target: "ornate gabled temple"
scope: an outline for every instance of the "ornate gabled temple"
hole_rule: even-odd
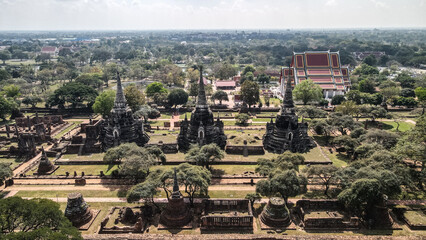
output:
[[[105,152],[109,148],[120,145],[121,143],[134,142],[139,146],[144,146],[149,140],[149,136],[145,133],[142,120],[134,118],[132,111],[127,104],[123,91],[119,74],[117,72],[117,86],[116,97],[114,102],[114,106],[108,118],[104,120],[102,129],[100,139],[102,143],[102,148]]]
[[[294,53],[290,67],[283,67],[281,75],[283,80],[287,78],[289,75],[293,77],[292,85],[296,84],[296,85],[309,78],[323,89],[323,93],[325,98],[329,99],[336,95],[341,95],[350,90],[351,84],[349,76],[349,69],[341,65],[339,52],[321,51],[308,51],[310,52]],[[281,81],[280,90],[282,94],[284,94],[286,85],[285,81]]]
[[[224,133],[223,124],[218,115],[216,122],[212,112],[209,108],[204,87],[204,82],[202,76],[202,69],[200,66],[200,77],[198,94],[196,107],[194,111],[192,112],[190,121],[189,122],[185,115],[185,120],[181,124],[180,128],[180,132],[177,139],[179,148],[179,151],[184,151],[188,150],[191,144],[199,144],[200,146],[212,143],[216,143],[220,148],[224,149],[225,147],[227,138]]]
[[[288,150],[301,153],[306,152],[315,146],[315,144],[311,138],[307,134],[308,127],[307,123],[298,123],[298,117],[295,113],[294,104],[292,94],[291,78],[289,75],[287,82],[283,103],[281,110],[277,116],[274,124],[272,118],[270,123],[267,123],[265,135],[263,137],[263,144],[266,151],[280,154]]]

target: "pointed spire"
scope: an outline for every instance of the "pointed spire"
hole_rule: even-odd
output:
[[[42,159],[43,157],[47,158],[47,156],[43,146],[42,147],[41,149],[42,153]]]
[[[203,71],[203,67],[200,65],[198,67],[200,74],[199,88],[197,100],[197,104],[196,107],[199,108],[208,108],[207,101],[204,84],[202,72]]]
[[[173,188],[173,192],[178,192],[179,190],[179,188],[177,176],[177,170],[178,169],[174,168],[174,179]]]
[[[120,76],[118,70],[117,73],[117,85],[116,98],[115,98],[113,111],[117,112],[121,111],[125,111],[125,110],[127,107],[126,99],[125,98],[122,87]]]
[[[284,110],[287,109],[293,109],[293,113],[294,111],[294,105],[292,93],[291,76],[291,68],[289,64],[289,71],[288,78],[286,84],[284,97],[282,109]],[[288,112],[287,110],[286,112]],[[284,111],[283,112],[284,114]]]

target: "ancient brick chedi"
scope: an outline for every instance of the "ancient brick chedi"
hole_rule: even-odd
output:
[[[65,215],[71,222],[74,226],[80,226],[87,223],[92,219],[93,215],[93,213],[89,207],[89,206],[85,201],[81,193],[70,193],[68,196],[67,205],[65,211]]]
[[[267,125],[266,133],[263,138],[263,143],[264,147],[267,151],[281,154],[287,150],[303,153],[316,146],[313,141],[308,135],[307,132],[308,127],[307,123],[299,123],[297,115],[295,113],[295,109],[292,94],[291,78],[289,77],[287,81],[287,84],[282,107],[276,118],[275,124],[272,120]]]
[[[183,196],[180,192],[177,178],[176,167],[174,170],[174,182],[172,195],[168,201],[167,207],[162,211],[160,218],[160,223],[168,227],[179,227],[183,226],[187,224],[191,221],[192,217],[191,213],[185,204]]]
[[[224,132],[223,127],[223,123],[219,118],[219,115],[215,122],[213,114],[208,105],[204,87],[204,83],[202,75],[202,69],[200,66],[200,77],[198,94],[196,108],[192,113],[190,121],[185,117],[185,120],[181,123],[180,132],[177,139],[179,148],[179,151],[186,151],[191,144],[198,144],[201,146],[206,144],[215,143],[224,150],[227,138]]]
[[[102,129],[100,139],[102,143],[102,148],[105,152],[109,148],[120,145],[121,143],[134,142],[139,146],[144,146],[149,140],[149,136],[144,132],[143,121],[134,117],[131,109],[127,104],[123,91],[120,77],[117,72],[117,87],[116,96],[113,108],[108,118],[104,120]]]

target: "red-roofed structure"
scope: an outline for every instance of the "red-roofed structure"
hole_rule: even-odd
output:
[[[59,49],[57,47],[51,46],[44,46],[43,48],[42,46],[41,53],[44,54],[48,54],[52,56],[57,56],[59,52]]]
[[[228,90],[234,90],[236,87],[236,82],[234,81],[216,81],[216,83],[215,84],[217,89]]]
[[[323,89],[324,97],[329,99],[336,95],[341,95],[350,90],[351,84],[349,76],[349,68],[341,66],[340,57],[339,52],[321,51],[307,51],[309,52],[294,53],[290,67],[290,72],[288,67],[283,67],[281,74],[282,78],[287,78],[289,74],[295,78],[292,81],[292,86],[299,84],[300,82],[309,78]],[[285,81],[281,80],[280,90],[282,94],[285,92]]]

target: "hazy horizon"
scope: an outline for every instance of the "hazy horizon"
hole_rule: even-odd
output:
[[[399,28],[426,28],[426,0],[363,0],[355,1],[333,0],[303,0],[299,1],[281,0],[262,1],[258,0],[205,1],[187,0],[174,1],[168,0],[149,1],[144,0],[0,0],[0,31],[113,31],[128,30],[132,31],[147,30],[239,30],[251,29],[255,30],[302,29],[342,29]]]

